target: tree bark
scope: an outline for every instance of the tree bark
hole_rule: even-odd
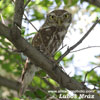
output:
[[[20,83],[17,81],[11,80],[4,77],[0,76],[0,86],[4,86],[11,89],[18,91],[20,87]]]

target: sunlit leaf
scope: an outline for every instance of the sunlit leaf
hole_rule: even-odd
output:
[[[56,53],[54,57],[55,61],[56,60],[61,56],[61,52],[56,52]]]
[[[43,91],[38,89],[36,92],[36,94],[40,96],[40,98],[42,98],[46,96],[46,95]]]
[[[14,96],[13,100],[21,100],[19,98],[15,97]]]
[[[34,18],[30,21],[36,20],[40,20],[44,18],[44,17],[43,13],[40,12],[36,10],[34,10],[34,14],[32,15],[33,17]]]
[[[60,0],[55,0],[56,3],[58,7],[62,4],[62,1]]]
[[[68,3],[68,0],[63,0],[65,5],[69,4]]]

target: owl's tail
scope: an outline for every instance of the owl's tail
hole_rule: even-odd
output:
[[[19,96],[20,97],[23,95],[28,86],[26,86],[22,85],[20,89]]]
[[[35,72],[39,71],[39,68],[34,65],[33,63],[29,62],[25,65],[25,67],[22,73],[21,83],[21,87],[19,92],[19,96],[22,96],[26,90],[28,86],[31,82],[35,74]]]

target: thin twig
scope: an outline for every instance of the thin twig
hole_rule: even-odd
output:
[[[25,10],[25,8],[31,0],[29,0],[25,3],[24,8]]]
[[[87,46],[89,47],[85,47],[74,51],[69,52],[71,53],[80,51],[91,48],[98,48],[99,47],[100,49],[100,46]]]
[[[75,44],[71,47],[67,49],[67,50],[56,62],[57,65],[64,57],[70,53],[70,51],[77,47],[81,42],[82,44],[82,41],[86,38],[96,25],[100,20],[100,19],[97,19],[93,25],[91,27],[81,39]]]
[[[27,17],[24,13],[24,16],[28,22],[33,26],[31,27],[35,27],[34,28],[38,33],[38,30],[36,28]]]
[[[31,24],[34,29],[38,32],[38,30],[36,28],[27,17],[24,13],[24,15],[25,19]],[[31,1],[29,0],[28,0],[24,6],[25,9],[25,6]],[[15,4],[14,0],[12,0],[14,4]]]
[[[86,81],[86,78],[89,73],[98,67],[100,67],[100,66],[97,66],[95,67],[89,71],[85,74],[84,82],[83,83],[87,82]]]
[[[63,49],[63,48],[67,46],[68,45],[64,45],[58,50],[56,51],[59,51]]]

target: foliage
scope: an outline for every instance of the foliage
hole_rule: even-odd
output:
[[[20,53],[13,52],[13,48],[14,50],[15,48],[13,45],[13,44],[3,37],[0,36],[0,73],[1,71],[0,75],[6,76],[7,78],[18,79],[20,79],[19,78],[21,74],[22,69],[24,66],[24,62],[25,62],[22,58],[20,54]],[[30,16],[29,17],[31,22],[36,21],[42,22],[45,18],[46,13],[53,9],[55,9],[60,8],[60,7],[69,9],[74,6],[78,5],[79,0],[31,0],[25,9],[25,13]],[[31,84],[32,87],[35,88],[34,93],[33,93],[29,91],[26,92],[26,96],[25,94],[22,98],[25,100],[30,100],[26,97],[28,96],[33,99],[35,100],[37,98],[43,100],[47,100],[45,99],[49,97],[50,96],[52,96],[52,94],[51,95],[48,94],[48,91],[49,90],[60,88],[58,84],[53,80],[47,76],[46,72],[42,71],[37,72],[36,75],[33,80]],[[14,14],[14,3],[10,0],[1,0],[0,3],[0,13],[2,16],[1,18],[0,16],[0,21],[4,21],[7,26],[8,24],[8,26],[12,24],[12,22]],[[92,71],[88,76],[87,78],[88,82],[93,83],[93,84],[100,81],[100,77],[98,77],[96,72],[94,71]],[[61,61],[65,67],[71,64],[74,58],[74,55],[72,55],[68,58],[69,57],[64,57],[62,61]],[[23,26],[22,30],[21,30],[23,38],[24,36],[26,40],[28,37],[32,37],[32,33],[33,34],[37,33],[34,31],[27,34],[26,33],[27,30],[26,26]],[[88,5],[87,8],[87,10],[91,10],[89,9],[93,8],[93,12],[100,12],[100,9],[92,5]],[[8,90],[6,91],[9,91],[9,96],[6,96],[9,98],[13,100],[20,100],[19,98],[15,97],[14,93],[12,96],[12,92]],[[74,78],[75,79],[81,82],[83,77],[81,76],[83,75],[75,75]],[[63,54],[60,51],[55,54],[54,59],[56,60]],[[0,94],[3,94],[4,90],[1,86],[0,89]],[[24,18],[23,20],[23,23],[27,23]],[[100,87],[100,85],[98,84],[95,86]],[[53,94],[57,96],[57,94],[53,93]],[[43,79],[47,78],[46,79],[46,80]],[[0,95],[1,97],[3,96],[1,95]],[[48,95],[47,97],[47,93]]]

